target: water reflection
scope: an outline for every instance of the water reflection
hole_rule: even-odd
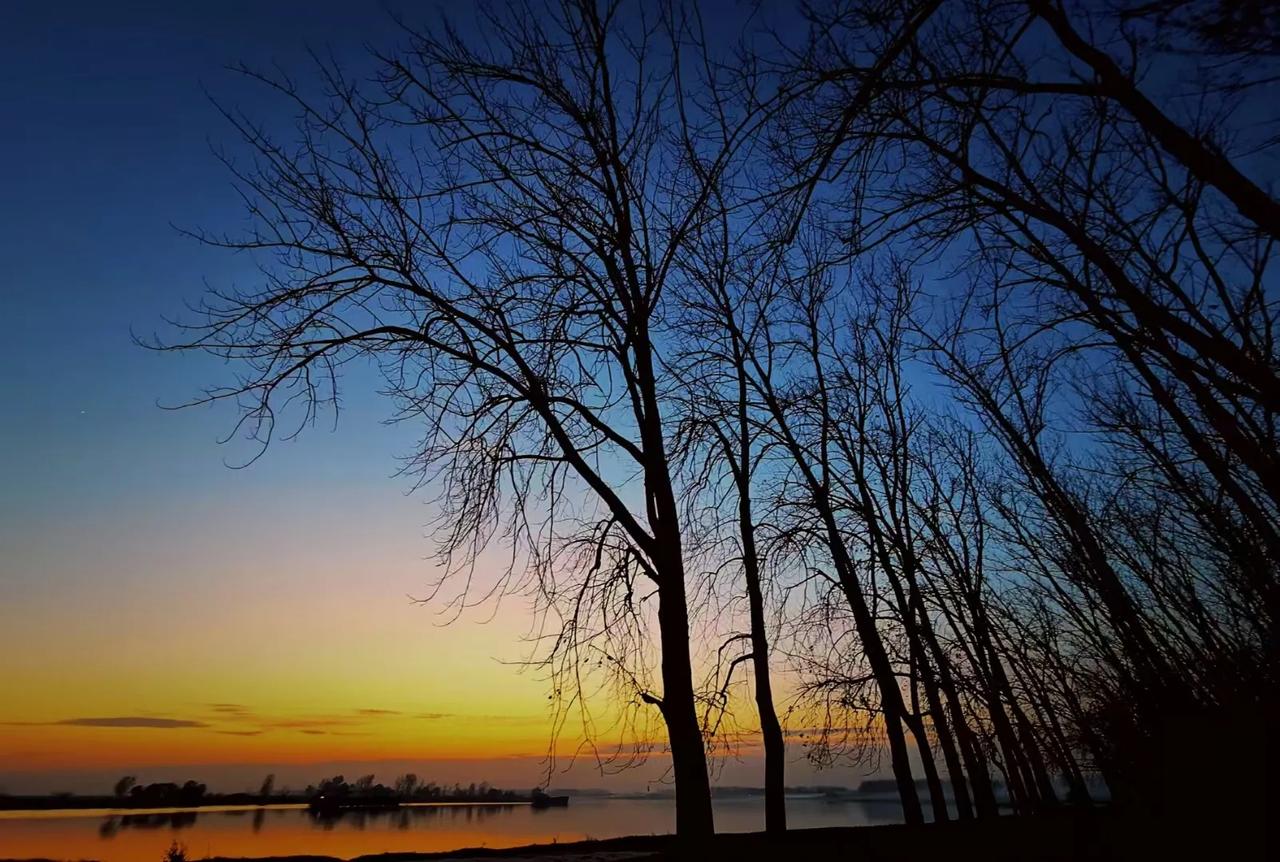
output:
[[[195,856],[327,855],[347,858],[369,853],[454,850],[466,847],[498,847],[670,832],[674,825],[674,804],[668,799],[574,798],[568,808],[533,809],[527,805],[408,805],[399,808],[313,812],[301,805],[211,809],[91,812],[87,811],[43,812],[31,817],[0,816],[0,843],[5,855],[20,858],[82,858],[121,862],[160,857],[173,840],[185,844]],[[811,798],[788,799],[789,820],[797,828],[861,825],[902,821],[897,804]],[[717,828],[726,832],[759,830],[763,824],[763,803],[758,797],[715,801]]]
[[[141,829],[154,830],[167,828],[176,831],[189,827],[195,824],[199,815],[198,811],[177,811],[154,813],[111,815],[105,818],[99,829],[99,834],[106,839],[112,837],[123,829]],[[235,814],[244,812],[220,812],[224,814]]]
[[[314,825],[326,830],[331,830],[340,825],[363,831],[372,824],[386,823],[392,828],[399,830],[430,826],[429,821],[445,817],[462,820],[469,825],[475,825],[518,807],[529,808],[508,804],[490,804],[481,806],[460,805],[452,806],[424,805],[407,805],[393,808],[307,810],[306,815]]]
[[[270,813],[279,816],[304,816],[314,828],[329,831],[340,826],[361,831],[366,830],[372,824],[383,824],[400,831],[431,826],[431,821],[443,819],[460,820],[469,826],[481,826],[486,821],[520,807],[538,816],[543,810],[512,804],[489,804],[485,805],[407,805],[396,808],[349,809],[311,809],[258,807],[254,809],[205,811],[197,810],[180,810],[134,814],[110,814],[103,819],[98,828],[99,837],[110,840],[123,829],[157,830],[166,828],[175,832],[194,826],[200,819],[223,818],[250,819],[253,833],[261,832]]]

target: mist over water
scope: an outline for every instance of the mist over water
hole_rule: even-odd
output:
[[[35,857],[126,862],[160,858],[174,840],[186,846],[189,856],[259,856],[309,854],[343,857],[391,851],[440,851],[471,847],[503,847],[672,832],[675,823],[673,799],[619,799],[573,798],[568,808],[534,809],[526,805],[416,805],[388,811],[354,811],[330,818],[315,817],[305,806],[269,806],[258,808],[139,811],[98,811],[0,812],[0,857]],[[872,825],[902,822],[901,809],[897,802],[874,802],[794,796],[787,799],[789,823],[795,828]],[[763,797],[716,799],[714,806],[718,832],[747,832],[764,828]]]

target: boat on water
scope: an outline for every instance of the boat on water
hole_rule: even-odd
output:
[[[549,795],[540,790],[534,790],[531,796],[531,806],[535,808],[564,807],[568,806],[569,799],[568,795],[556,796]]]

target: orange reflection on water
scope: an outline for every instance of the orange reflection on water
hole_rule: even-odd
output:
[[[438,806],[408,806],[394,811],[346,812],[335,818],[317,818],[300,805],[237,809],[157,809],[145,811],[106,811],[8,812],[0,820],[0,857],[94,860],[101,862],[159,861],[172,841],[185,845],[189,857],[218,856],[326,855],[346,858],[364,854],[395,851],[438,851],[469,847],[507,847],[540,842],[582,840],[585,833],[560,829],[555,816],[523,806],[442,805]]]
[[[0,818],[0,856],[97,860],[101,862],[159,862],[173,840],[186,845],[189,859],[210,856],[247,857],[317,855],[346,858],[392,851],[448,851],[471,847],[502,847],[671,832],[675,824],[672,799],[574,797],[567,808],[534,809],[527,805],[465,805],[409,806],[389,811],[349,812],[333,819],[319,818],[300,806],[274,806],[215,811],[204,809],[169,809],[146,812],[42,812],[30,817],[18,812]],[[827,798],[818,794],[787,798],[788,824],[798,829],[902,822],[899,804]],[[756,832],[765,825],[762,796],[720,798],[714,801],[717,832]]]

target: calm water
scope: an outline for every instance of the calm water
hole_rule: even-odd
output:
[[[670,832],[675,822],[672,801],[574,798],[568,808],[536,810],[526,805],[463,806],[459,805],[414,806],[386,812],[350,812],[332,820],[318,819],[301,806],[271,806],[260,808],[136,811],[103,811],[0,812],[0,859],[32,857],[109,862],[158,862],[173,840],[186,845],[189,857],[312,854],[346,857],[390,851],[434,851],[483,846],[493,847]],[[788,799],[789,824],[797,828],[900,823],[901,813],[897,803],[871,803],[795,797]],[[715,808],[717,831],[755,831],[763,829],[763,800],[756,798],[716,800]]]

